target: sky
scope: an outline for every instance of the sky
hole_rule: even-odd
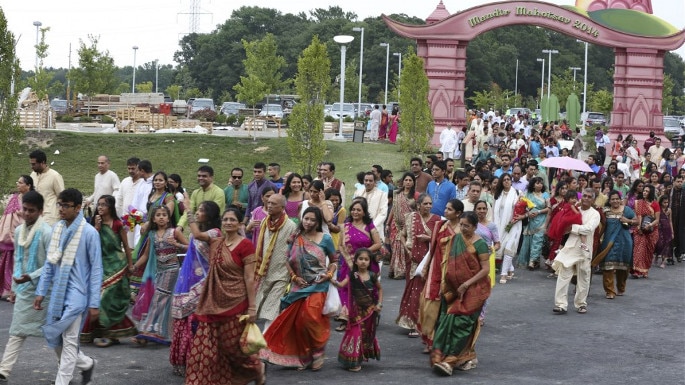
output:
[[[51,30],[46,34],[46,41],[49,46],[48,56],[44,63],[45,67],[65,68],[69,66],[70,43],[72,67],[77,65],[78,58],[77,51],[80,39],[88,43],[88,35],[99,36],[98,48],[103,51],[107,50],[117,66],[133,66],[134,54],[133,46],[137,46],[135,60],[136,66],[158,60],[162,64],[173,64],[173,54],[178,48],[178,40],[189,31],[191,0],[118,0],[114,1],[92,0],[57,1],[53,0],[0,0],[0,5],[7,19],[10,30],[18,37],[17,51],[23,70],[34,69],[35,61],[36,27],[32,23],[39,21]],[[253,0],[246,2],[223,0],[194,0],[199,2],[200,15],[198,32],[210,32],[230,17],[232,11],[244,5],[278,9],[283,13],[298,13],[331,6],[340,6],[344,11],[357,13],[359,20],[383,14],[401,13],[425,19],[435,8],[440,0],[388,2],[380,2],[389,6],[385,10],[366,0],[310,0],[276,1]],[[685,28],[685,0],[652,0],[654,14],[681,30]],[[495,2],[484,0],[442,0],[448,11],[452,14],[478,5]],[[575,0],[548,0],[547,2],[562,5],[574,5]],[[685,59],[685,46],[675,52]],[[355,34],[351,31],[340,31]]]

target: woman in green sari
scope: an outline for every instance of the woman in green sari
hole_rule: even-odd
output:
[[[477,364],[475,344],[480,332],[479,316],[484,303],[489,296],[491,288],[488,277],[490,252],[487,243],[475,233],[478,223],[478,218],[474,212],[467,212],[461,215],[460,224],[461,232],[454,235],[451,251],[442,264],[441,303],[439,316],[435,331],[431,356],[431,366],[438,375],[450,376],[455,367],[461,370],[473,369]]]
[[[130,290],[128,276],[128,272],[132,264],[131,250],[128,244],[127,229],[117,216],[115,208],[115,198],[110,195],[103,195],[97,201],[97,213],[92,220],[92,224],[98,231],[100,235],[102,252],[103,278],[101,292],[100,311],[98,321],[93,323],[86,319],[80,336],[81,342],[91,342],[100,347],[105,347],[118,343],[120,338],[137,335],[136,325],[126,316],[130,299]]]

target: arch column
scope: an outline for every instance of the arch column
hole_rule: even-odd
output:
[[[624,137],[631,133],[637,140],[643,140],[647,138],[650,131],[654,131],[659,136],[663,135],[663,113],[662,109],[663,89],[663,60],[665,52],[661,50],[642,48],[615,48],[614,97],[611,114],[610,131],[617,136],[620,132]]]
[[[436,39],[424,40],[418,39],[417,44],[417,55],[424,59],[424,66],[429,82],[429,93],[428,98],[434,121],[435,127],[432,143],[439,143],[440,132],[449,124],[458,129],[466,125],[465,115],[466,111],[464,96],[466,76],[466,49],[469,42],[450,39]]]

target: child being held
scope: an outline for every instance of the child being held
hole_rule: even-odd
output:
[[[578,199],[576,191],[572,190],[568,190],[564,198],[565,199],[561,206],[560,211],[555,215],[548,231],[548,236],[553,239],[561,239],[565,234],[569,232],[572,225],[582,225],[582,215],[577,207]],[[586,235],[580,235],[581,244],[580,247],[585,253],[589,253],[589,248],[586,242]]]

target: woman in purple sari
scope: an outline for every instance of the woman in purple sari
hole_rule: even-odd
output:
[[[340,239],[340,250],[343,258],[339,262],[337,278],[333,283],[337,286],[337,282],[343,280],[348,277],[353,265],[353,257],[357,249],[366,248],[375,253],[379,251],[381,247],[380,237],[378,231],[375,227],[369,213],[367,203],[364,198],[356,198],[350,206],[350,214],[343,227],[342,236]],[[340,288],[339,286],[338,290],[341,300],[342,308],[339,317],[338,317],[342,324],[336,328],[336,331],[344,331],[346,326],[349,315],[349,297],[347,288]],[[371,262],[370,269],[374,274],[380,274],[380,266],[378,262],[378,255]]]
[[[175,375],[185,376],[187,358],[189,354],[194,333],[192,331],[196,326],[196,322],[191,321],[191,316],[196,310],[209,268],[209,244],[211,239],[221,237],[221,214],[219,206],[213,201],[203,201],[198,207],[195,213],[188,211],[188,222],[191,233],[188,250],[182,264],[176,283],[173,296],[171,309],[172,323],[172,339],[170,353],[170,361]]]

